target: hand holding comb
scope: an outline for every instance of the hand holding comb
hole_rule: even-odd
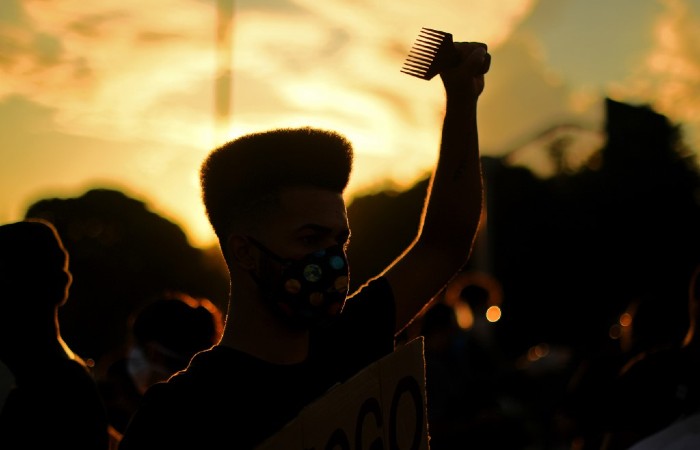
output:
[[[454,45],[452,34],[429,28],[423,27],[420,32],[402,67],[401,72],[421,79],[428,80],[447,69],[457,66],[460,62],[460,56]],[[482,75],[488,71],[490,63],[490,56],[488,53],[484,64],[479,70]]]

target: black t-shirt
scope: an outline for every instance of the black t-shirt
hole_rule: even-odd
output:
[[[61,448],[80,450],[107,450],[109,441],[108,426],[106,411],[95,382],[91,375],[80,362],[63,358],[44,363],[32,371],[16,379],[16,386],[9,394],[0,413],[0,449],[5,450],[34,448],[38,449]]]
[[[328,389],[352,376],[368,365],[394,350],[395,305],[387,279],[379,278],[368,284],[357,294],[347,301],[340,318],[329,327],[312,331],[309,357],[304,363],[287,365],[272,364],[230,348],[218,346],[195,356],[187,370],[176,375],[167,382],[154,385],[148,390],[139,408],[129,425],[120,446],[120,450],[147,449],[151,450],[181,448],[242,450],[254,448],[297,416],[304,406],[321,397]]]

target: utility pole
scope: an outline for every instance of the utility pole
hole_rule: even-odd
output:
[[[226,138],[231,121],[232,113],[233,66],[233,26],[234,0],[217,0],[216,53],[216,69],[214,90],[215,114],[215,147],[221,145]]]

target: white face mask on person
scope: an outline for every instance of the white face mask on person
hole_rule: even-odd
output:
[[[330,323],[341,311],[347,296],[349,287],[349,271],[348,262],[342,245],[335,245],[309,254],[299,259],[286,259],[277,255],[252,237],[248,237],[250,241],[275,263],[277,270],[271,270],[268,264],[257,273],[250,273],[262,292],[264,299],[276,314],[282,318],[289,326],[299,329],[306,329]]]
[[[127,360],[127,370],[132,380],[139,391],[143,394],[149,386],[159,381],[164,381],[172,375],[173,371],[162,365],[151,361],[147,357],[143,349],[138,345],[134,345],[129,352]]]

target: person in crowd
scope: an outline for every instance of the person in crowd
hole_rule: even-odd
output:
[[[129,420],[137,408],[145,391],[153,384],[167,379],[174,373],[186,368],[191,358],[198,352],[209,348],[216,344],[220,338],[223,327],[223,316],[218,307],[206,298],[197,298],[180,291],[166,291],[149,301],[146,305],[135,311],[129,319],[129,341],[125,352],[109,364],[104,373],[98,376],[98,384],[106,406],[111,425],[121,437]]]
[[[420,319],[421,327],[420,332],[425,342],[425,359],[427,410],[430,427],[430,450],[460,450],[466,448],[524,448],[531,439],[526,431],[527,425],[512,410],[525,411],[524,405],[508,390],[523,383],[516,381],[515,370],[498,345],[489,327],[494,326],[486,318],[490,294],[487,288],[476,283],[466,285],[460,289],[458,298],[449,301],[447,295],[431,306]],[[458,311],[468,311],[469,320],[462,319],[460,324]]]
[[[70,348],[61,335],[57,310],[67,302],[72,278],[69,268],[69,256],[54,226],[49,222],[37,219],[27,219],[22,221],[0,225],[0,295],[3,310],[0,316],[0,360],[11,372],[14,382],[0,411],[0,447],[4,450],[34,448],[38,449],[63,448],[78,450],[105,450],[109,448],[110,440],[106,411],[95,381],[85,362]]]
[[[438,162],[429,185],[419,232],[409,247],[386,268],[355,291],[349,294],[349,269],[346,254],[350,233],[344,195],[353,163],[353,146],[340,132],[311,127],[283,128],[251,133],[230,141],[210,153],[201,166],[202,197],[208,217],[215,232],[230,274],[230,292],[224,332],[219,344],[194,356],[187,369],[149,388],[125,432],[119,450],[187,448],[256,448],[331,388],[394,350],[396,338],[467,263],[479,224],[483,202],[483,185],[477,133],[477,104],[491,60],[485,43],[455,42],[459,63],[439,73],[447,95]]]
[[[629,449],[635,443],[637,448],[696,448],[700,443],[700,423],[698,419],[700,412],[700,336],[697,331],[700,324],[700,264],[697,264],[690,276],[688,295],[689,326],[682,345],[646,352],[630,361],[614,381],[611,412],[607,417],[602,449],[607,450]],[[665,442],[663,447],[651,447],[653,443]],[[642,440],[656,434],[660,434],[642,444]]]

